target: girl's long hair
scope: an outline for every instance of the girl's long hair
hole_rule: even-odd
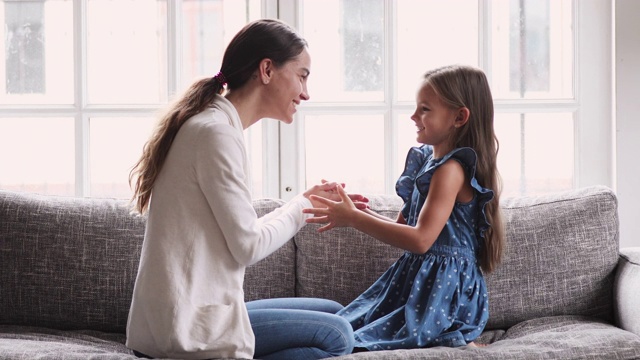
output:
[[[499,143],[494,131],[494,114],[493,99],[487,78],[483,71],[477,68],[468,66],[453,65],[439,68],[425,74],[424,79],[429,84],[444,103],[455,109],[465,107],[469,109],[470,115],[466,124],[457,129],[453,135],[454,148],[463,147],[469,147],[475,150],[477,154],[476,178],[481,186],[493,190],[494,194],[493,200],[486,204],[485,211],[490,227],[484,233],[484,247],[480,249],[480,264],[483,271],[490,273],[495,269],[502,259],[505,245],[504,225],[500,207],[500,198],[502,187],[501,180],[496,163]]]
[[[130,172],[129,183],[135,185],[132,201],[134,210],[142,214],[148,209],[154,184],[161,170],[173,141],[184,122],[202,111],[213,102],[217,94],[223,94],[225,90],[223,81],[226,80],[227,92],[244,86],[257,69],[260,62],[264,59],[271,59],[275,66],[279,67],[292,60],[302,52],[308,44],[291,27],[280,21],[271,19],[260,19],[248,24],[235,35],[225,50],[220,71],[224,77],[216,76],[199,80],[192,84],[188,90],[170,106],[161,118],[154,132],[144,147],[142,155]]]

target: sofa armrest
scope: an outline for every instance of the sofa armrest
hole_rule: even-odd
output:
[[[618,326],[623,329],[634,333],[640,336],[640,296],[638,296],[638,289],[640,289],[640,247],[629,247],[620,249],[620,254],[615,281],[614,288],[615,318]]]

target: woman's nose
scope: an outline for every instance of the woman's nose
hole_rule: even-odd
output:
[[[305,101],[307,101],[311,98],[310,97],[308,93],[308,91],[305,87],[300,95],[300,98]]]

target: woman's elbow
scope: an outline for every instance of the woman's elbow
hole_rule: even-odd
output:
[[[234,260],[239,264],[243,266],[247,267],[256,263],[261,260],[255,253],[252,248],[237,248],[235,249],[230,249],[231,254]]]

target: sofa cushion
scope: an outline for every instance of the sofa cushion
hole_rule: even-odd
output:
[[[503,262],[494,273],[487,276],[490,304],[490,319],[486,328],[506,328],[525,320],[554,315],[581,315],[594,317],[611,322],[613,318],[613,286],[619,251],[617,201],[614,193],[606,187],[596,186],[536,197],[523,197],[506,199],[502,202],[507,230],[507,246]]]
[[[75,360],[98,359],[121,360],[133,360],[138,358],[124,345],[126,335],[87,330],[69,331],[42,328],[18,326],[0,326],[0,359],[24,360],[41,359],[56,359]]]
[[[295,246],[293,241],[289,241],[272,254],[255,264],[247,268],[245,275],[244,289],[246,301],[268,298],[291,297],[295,297]],[[258,199],[253,202],[254,207],[259,217],[283,205],[284,201],[276,199]]]
[[[144,217],[131,215],[124,201],[47,196],[0,191],[0,281],[2,288],[0,299],[0,324],[40,326],[61,329],[90,329],[121,332],[125,329],[144,231]]]
[[[0,324],[35,326],[66,330],[85,329],[124,333],[143,240],[146,217],[131,214],[126,200],[48,196],[0,190]],[[244,287],[247,300],[262,298],[294,296],[295,280],[294,271],[295,249],[291,240],[272,255],[247,269]],[[282,205],[282,201],[263,199],[254,202],[257,213],[261,215]]]
[[[502,334],[499,340],[485,347],[473,347],[467,346],[455,348],[439,347],[423,349],[365,352],[339,357],[340,360],[407,360],[430,359],[501,360],[505,359],[514,360],[547,359],[592,359],[605,360],[638,359],[640,355],[640,337],[620,329],[610,324],[587,317],[575,316],[554,316],[531,320],[518,324]],[[484,334],[478,340],[482,342]]]

